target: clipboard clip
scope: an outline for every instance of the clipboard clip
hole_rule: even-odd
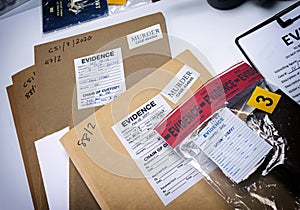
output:
[[[282,20],[281,16],[285,15],[286,14],[292,10],[298,7],[299,5],[300,7],[300,2],[299,2],[295,4],[285,10],[284,10],[276,15],[275,14],[275,18],[280,26],[283,28],[285,28],[291,25],[296,21],[299,19],[300,19],[300,15],[295,16],[297,17],[290,18],[286,20]]]

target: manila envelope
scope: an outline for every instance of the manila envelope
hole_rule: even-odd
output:
[[[37,75],[37,85],[40,87],[37,95],[37,122],[42,133],[58,130],[69,125],[73,125],[77,123],[94,112],[95,108],[89,108],[78,110],[77,105],[76,83],[74,59],[75,59],[118,48],[121,48],[127,88],[169,60],[171,56],[165,21],[162,13],[157,13],[151,15],[145,16],[105,28],[75,36],[35,46],[34,50],[35,54],[35,62],[36,68],[40,70]],[[152,33],[151,27],[159,26],[161,35],[155,36],[150,39],[144,36]],[[129,36],[137,32],[136,36]],[[127,79],[130,78],[130,83]],[[59,122],[57,117],[59,115]]]
[[[26,172],[33,203],[35,209],[47,209],[49,208],[43,182],[37,155],[34,144],[35,141],[45,136],[37,132],[36,99],[36,69],[34,65],[21,71],[12,77],[13,81],[13,85],[7,87],[7,91],[10,103],[18,138],[24,164]],[[70,178],[70,187],[69,191],[70,195],[70,209],[81,209],[85,208],[92,209],[99,209],[99,207],[71,161],[70,162],[69,174]]]
[[[190,51],[184,51],[180,55],[163,65],[155,71],[133,86],[113,101],[100,109],[77,125],[61,138],[61,142],[67,153],[89,188],[98,203],[102,209],[209,209],[232,209],[204,180],[201,180],[170,203],[165,206],[156,194],[144,176],[142,175],[137,166],[113,131],[112,126],[140,106],[160,93],[160,92],[171,80],[174,76],[185,64],[189,66],[201,75],[178,102],[180,103],[188,97],[204,83],[212,77],[211,75],[197,59],[193,55]],[[166,99],[169,105],[173,108],[178,105]],[[83,136],[89,132],[93,128],[95,129],[89,135]],[[85,139],[84,144],[79,139]]]

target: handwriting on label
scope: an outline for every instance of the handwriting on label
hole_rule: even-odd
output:
[[[88,144],[86,143],[91,141],[91,136],[95,135],[94,134],[94,131],[96,127],[96,125],[91,123],[88,123],[86,127],[82,130],[84,130],[84,132],[81,137],[78,141],[77,143],[80,147],[80,145],[84,147]]]
[[[26,99],[30,99],[31,96],[36,93],[36,84],[34,83],[35,81],[35,72],[33,72],[33,75],[26,79],[28,80],[24,81],[23,86],[24,89],[26,89],[26,91],[24,95],[24,96]]]
[[[85,36],[67,41],[64,41],[60,43],[50,47],[48,50],[48,53],[53,56],[46,59],[45,58],[44,64],[47,65],[61,62],[62,60],[62,55],[53,55],[53,53],[63,52],[70,48],[73,48],[80,44],[83,44],[91,40],[92,40],[92,36],[88,35],[90,36]]]
[[[92,36],[84,36],[84,37],[73,39],[69,41],[64,41],[59,44],[53,46],[48,49],[48,53],[53,53],[59,51],[64,51],[68,48],[70,47],[74,47],[78,45],[79,44],[81,44],[89,41],[92,40]]]
[[[44,64],[46,65],[56,63],[58,63],[62,61],[61,55],[57,55],[59,56],[56,56],[46,59]]]

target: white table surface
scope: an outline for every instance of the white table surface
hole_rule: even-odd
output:
[[[41,9],[39,6],[26,11],[0,20],[0,37],[1,43],[0,47],[1,51],[0,62],[0,131],[3,135],[1,139],[0,156],[0,209],[4,210],[25,209],[33,209],[33,206],[17,137],[6,91],[6,87],[12,84],[11,76],[21,70],[34,64],[34,55],[33,46],[38,44],[47,42],[61,38],[113,25],[121,22],[157,12],[162,12],[165,17],[169,35],[182,42],[197,49],[207,60],[212,65],[213,69],[210,69],[214,74],[222,71],[239,61],[245,59],[233,41],[237,36],[283,9],[296,2],[294,1],[278,1],[272,7],[264,8],[257,5],[254,0],[247,1],[239,7],[232,10],[224,11],[217,10],[210,7],[205,0],[163,0],[154,4],[143,6],[86,23],[46,36],[42,34],[42,18]]]

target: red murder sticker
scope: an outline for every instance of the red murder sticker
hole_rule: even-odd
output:
[[[206,119],[213,113],[220,108],[235,95],[263,78],[261,74],[244,62],[241,62],[211,80],[201,87],[187,100],[182,104],[176,108],[161,122],[154,128],[165,140],[170,146],[174,148],[201,124]]]

